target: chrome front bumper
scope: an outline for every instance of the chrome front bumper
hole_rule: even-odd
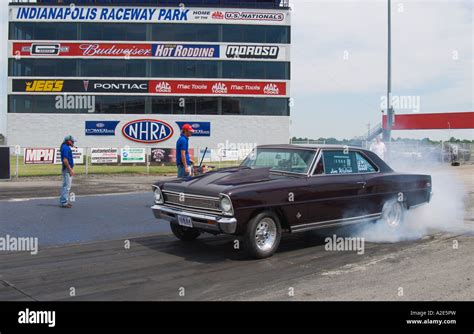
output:
[[[163,219],[169,221],[177,221],[177,215],[186,216],[192,218],[193,227],[200,229],[213,231],[227,234],[231,234],[235,233],[237,225],[237,219],[233,217],[226,217],[207,214],[192,212],[169,207],[162,205],[156,204],[151,207],[153,211],[154,215],[157,219]]]

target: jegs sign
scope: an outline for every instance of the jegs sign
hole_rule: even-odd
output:
[[[149,144],[154,143],[165,141],[171,138],[174,132],[173,128],[167,123],[159,120],[151,119],[139,119],[127,123],[123,126],[122,131],[123,136],[132,141]]]

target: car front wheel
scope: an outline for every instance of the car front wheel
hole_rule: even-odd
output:
[[[272,256],[277,249],[279,245],[281,237],[281,226],[278,218],[272,211],[266,211],[256,215],[255,217],[251,219],[247,227],[247,231],[244,237],[244,245],[248,255],[253,258],[260,259]]]
[[[394,199],[386,202],[383,207],[380,221],[392,228],[399,228],[403,224],[405,217],[406,209],[404,203]]]
[[[200,234],[198,230],[194,228],[186,227],[181,226],[176,223],[171,222],[170,225],[172,231],[175,236],[179,239],[183,241],[192,241],[196,239]]]

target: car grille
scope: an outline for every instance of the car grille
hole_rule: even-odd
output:
[[[167,205],[180,208],[185,208],[194,211],[209,213],[221,213],[220,204],[220,199],[216,197],[211,197],[196,195],[167,191],[163,191],[164,203]],[[179,198],[183,199],[184,194],[184,201]]]

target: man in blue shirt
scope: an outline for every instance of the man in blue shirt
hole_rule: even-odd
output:
[[[191,125],[187,124],[183,124],[181,135],[176,144],[176,162],[178,174],[178,178],[181,178],[192,175],[191,165],[195,163],[190,159],[188,150],[189,142],[189,138],[194,131]]]
[[[62,165],[62,170],[63,182],[61,190],[60,201],[60,206],[64,208],[70,208],[73,206],[69,201],[70,191],[72,183],[72,178],[75,174],[73,169],[74,165],[73,155],[71,147],[73,147],[75,140],[72,136],[69,135],[65,137],[63,142],[60,148],[60,154]]]

